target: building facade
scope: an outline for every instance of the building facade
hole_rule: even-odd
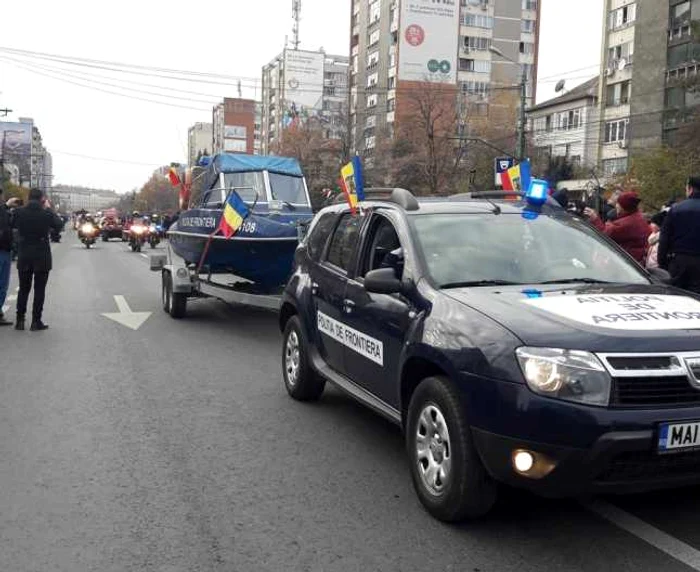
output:
[[[599,88],[599,76],[576,87],[564,94],[534,106],[527,110],[528,128],[533,146],[532,155],[542,158],[547,157],[566,157],[575,167],[594,168],[598,162],[599,137],[600,131],[598,98]]]
[[[318,121],[328,139],[341,139],[347,132],[348,69],[350,59],[345,56],[329,55],[322,51],[308,51],[287,49],[262,69],[261,141],[262,154],[271,154],[279,142],[284,129],[298,123],[308,121]]]
[[[514,133],[520,102],[519,84],[525,71],[528,108],[535,101],[537,74],[537,55],[540,7],[537,0],[463,0],[459,2],[426,4],[416,0],[353,0],[351,4],[350,121],[354,150],[364,155],[370,165],[378,137],[393,136],[403,94],[415,93],[423,81],[452,87],[462,129],[468,131],[472,122],[511,125]],[[492,47],[501,52],[505,58],[491,52]]]
[[[204,155],[211,154],[213,149],[213,127],[211,123],[207,123],[197,122],[188,129],[188,166],[195,166],[199,154]]]
[[[50,197],[55,207],[62,212],[74,212],[83,209],[89,212],[95,212],[108,207],[116,205],[119,200],[119,195],[114,191],[88,188],[76,186],[62,185],[54,185],[51,191]]]
[[[698,111],[700,96],[695,86],[700,80],[699,74],[700,46],[693,38],[693,21],[700,20],[700,2],[693,0],[605,0],[603,40],[601,54],[600,103],[600,167],[604,176],[626,173],[634,156],[667,143],[673,143],[679,128]]]
[[[234,153],[255,154],[256,108],[257,104],[254,100],[235,98],[224,98],[224,101],[213,108],[213,153],[229,152]]]
[[[11,172],[13,181],[22,186],[37,187],[50,191],[52,183],[52,160],[50,154],[44,146],[41,134],[32,118],[19,118],[19,122],[0,122],[0,154],[6,173]]]

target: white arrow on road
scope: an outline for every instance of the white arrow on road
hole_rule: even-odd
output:
[[[151,312],[133,312],[123,296],[119,295],[115,295],[114,298],[119,311],[116,313],[102,313],[103,316],[133,330],[138,330],[152,314]]]

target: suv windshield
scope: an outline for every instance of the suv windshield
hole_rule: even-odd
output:
[[[635,265],[613,250],[595,230],[575,218],[557,218],[542,216],[529,221],[520,215],[503,214],[499,216],[478,214],[430,214],[413,216],[413,223],[432,279],[441,287],[487,284],[534,284],[581,281],[635,284],[649,284],[648,280]]]
[[[271,187],[272,199],[286,202],[291,204],[306,205],[308,204],[302,178],[293,176],[269,173],[269,178]]]

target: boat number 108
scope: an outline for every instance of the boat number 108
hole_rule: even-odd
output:
[[[240,231],[246,233],[253,233],[256,231],[257,225],[255,221],[244,221],[242,225],[241,226]]]

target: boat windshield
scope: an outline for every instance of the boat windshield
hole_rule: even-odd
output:
[[[225,173],[224,177],[226,192],[233,188],[246,203],[252,205],[256,200],[256,192],[258,196],[258,202],[267,202],[265,190],[264,177],[262,172],[247,172],[245,173]]]
[[[308,205],[303,179],[302,177],[269,173],[269,177],[271,188],[271,194],[273,200],[283,201],[295,205]]]

